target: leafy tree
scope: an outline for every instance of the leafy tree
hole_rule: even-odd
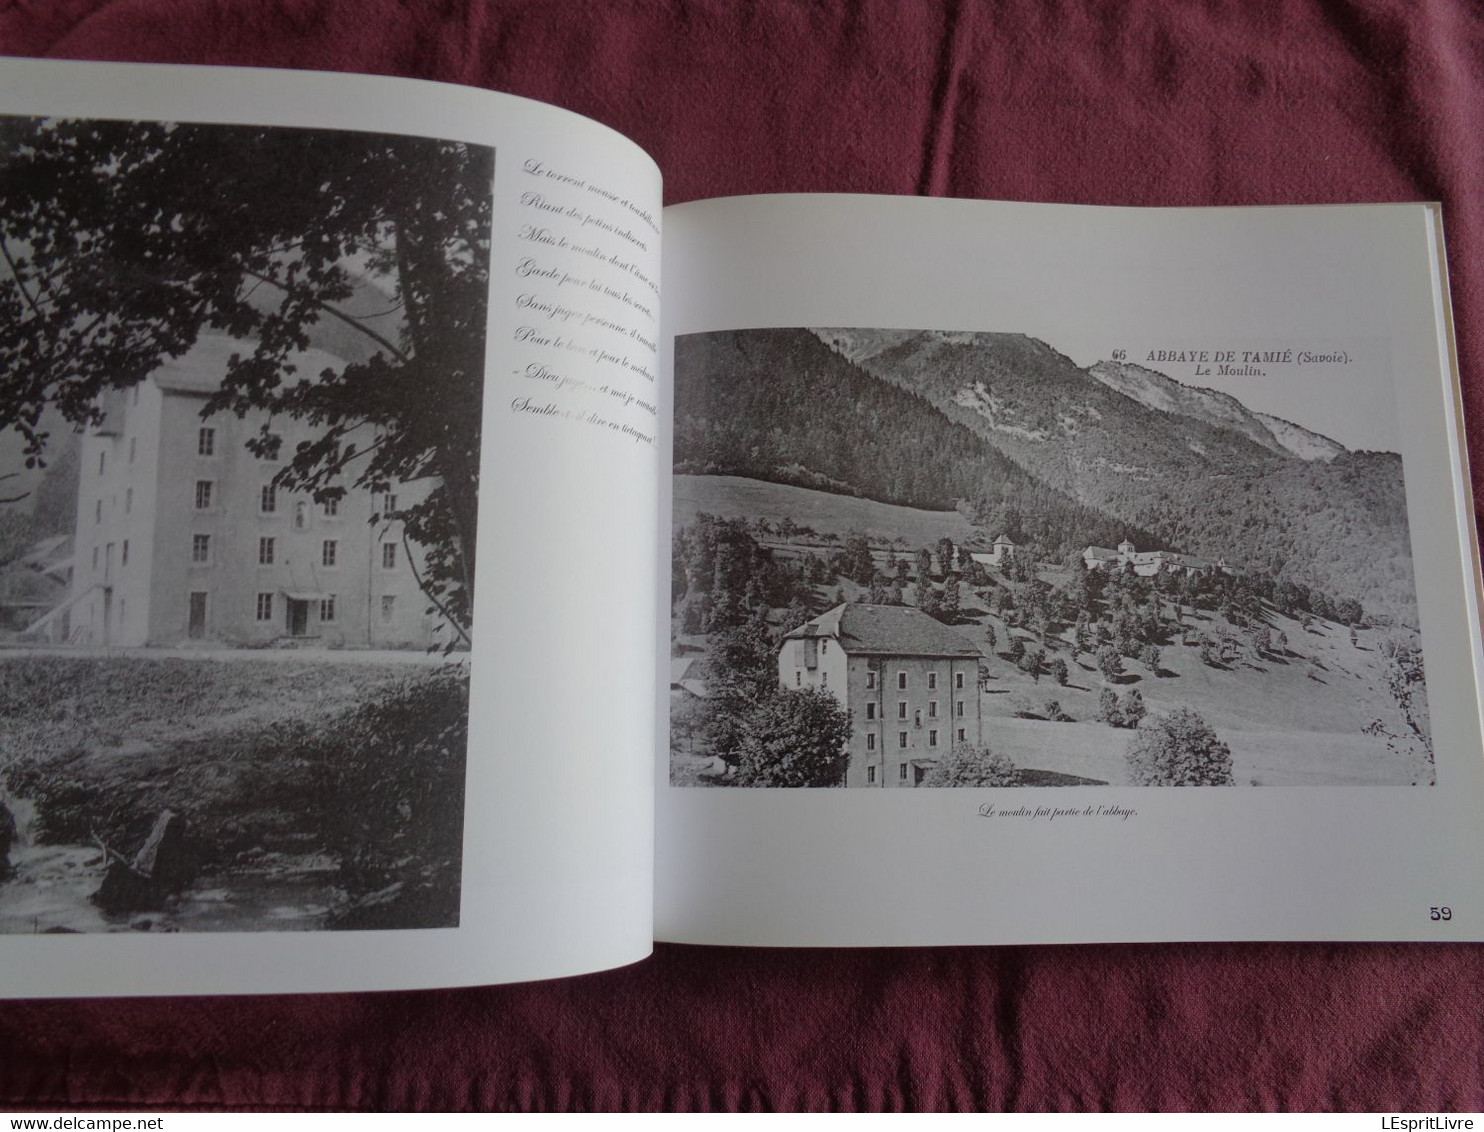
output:
[[[1140,650],[1139,657],[1140,661],[1154,674],[1158,674],[1161,657],[1161,650],[1154,643],[1148,643]]]
[[[940,593],[931,582],[919,581],[917,589],[917,607],[924,612],[935,617],[939,615],[942,609],[942,601]]]
[[[931,577],[931,552],[925,548],[921,548],[915,554],[915,578],[919,586],[926,584]]]
[[[868,584],[875,574],[875,567],[867,536],[858,532],[854,532],[847,536],[841,552],[840,572],[860,584]]]
[[[300,445],[277,474],[277,486],[330,500],[350,486],[384,492],[397,481],[432,484],[425,499],[398,511],[408,538],[424,549],[423,590],[459,632],[467,634],[472,603],[493,155],[487,148],[434,139],[279,128],[93,120],[8,119],[0,129],[0,249],[8,269],[0,283],[0,426],[18,430],[31,461],[43,461],[48,440],[40,415],[50,405],[74,426],[98,424],[102,392],[136,386],[165,359],[183,355],[205,332],[226,333],[244,342],[202,414],[255,412],[305,421],[320,430],[319,439]],[[354,348],[343,370],[298,373],[295,358],[317,327],[330,327]],[[401,316],[396,330],[346,312],[360,276],[377,280]],[[278,456],[279,441],[268,425],[248,445],[257,455]]]
[[[946,576],[952,573],[952,568],[955,555],[955,547],[953,541],[946,536],[940,538],[936,544],[937,557],[941,572]]]
[[[920,785],[924,787],[1002,787],[1015,785],[1018,780],[1018,769],[1006,756],[992,751],[985,745],[959,744],[941,758],[927,771]]]
[[[842,785],[849,758],[846,746],[850,732],[849,714],[829,692],[810,688],[778,690],[758,703],[746,718],[745,734],[738,747],[738,784],[750,786],[783,787],[832,787]]]
[[[1019,662],[1021,669],[1033,677],[1034,681],[1038,683],[1045,664],[1046,652],[1045,648],[1037,648],[1033,650],[1027,650]]]
[[[1066,686],[1069,681],[1069,668],[1066,662],[1063,658],[1059,657],[1052,661],[1050,668],[1051,673],[1059,686]]]
[[[1018,665],[1024,657],[1026,653],[1026,646],[1023,638],[1011,635],[1010,640],[1008,656],[1010,660]]]
[[[712,713],[707,730],[716,754],[729,764],[735,765],[741,757],[740,745],[748,727],[751,712],[777,689],[778,677],[777,650],[766,622],[760,617],[754,617],[714,635],[712,652],[706,667],[706,680]]]
[[[993,654],[997,643],[997,638],[996,631],[992,623],[986,621],[985,626],[985,636],[988,647]]]
[[[1271,650],[1272,644],[1271,633],[1268,627],[1260,626],[1252,633],[1252,643],[1255,650],[1259,655],[1265,654]]]
[[[1140,728],[1128,747],[1126,758],[1131,784],[1147,786],[1232,786],[1232,756],[1229,748],[1199,714],[1187,708],[1178,708],[1165,716],[1159,716]]]
[[[1141,694],[1138,689],[1131,689],[1125,696],[1120,706],[1122,718],[1122,726],[1129,728],[1136,728],[1147,713],[1147,709]]]
[[[1105,680],[1111,682],[1117,679],[1123,672],[1123,658],[1118,649],[1111,644],[1105,644],[1098,649],[1096,656],[1096,663]]]
[[[1100,691],[1099,702],[1098,719],[1114,727],[1123,727],[1123,717],[1119,706],[1117,694],[1110,688],[1105,687]]]
[[[950,572],[944,584],[941,606],[943,613],[951,618],[958,613],[960,601],[960,586],[958,577]]]

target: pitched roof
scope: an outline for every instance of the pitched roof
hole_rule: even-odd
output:
[[[210,394],[219,390],[232,354],[249,357],[255,348],[254,343],[220,334],[203,334],[181,357],[166,359],[149,375],[160,389],[178,392]],[[343,360],[323,350],[312,347],[292,354],[290,360],[298,371],[292,380],[305,379],[316,381],[325,369],[341,370],[346,365]]]
[[[982,653],[963,636],[915,608],[902,606],[842,604],[807,622],[786,635],[784,640],[828,637],[836,640],[846,654],[861,655],[948,657],[979,657]]]

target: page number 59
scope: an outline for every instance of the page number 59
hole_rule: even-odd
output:
[[[1448,921],[1452,919],[1453,914],[1451,908],[1447,906],[1433,906],[1429,908],[1429,918],[1434,921]]]

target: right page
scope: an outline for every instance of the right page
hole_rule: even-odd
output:
[[[896,198],[796,196],[702,202],[666,210],[664,356],[674,378],[669,615],[657,629],[669,683],[656,708],[670,729],[657,769],[657,939],[774,946],[1272,939],[1479,939],[1484,933],[1478,571],[1437,208],[1424,205],[1148,210]]]

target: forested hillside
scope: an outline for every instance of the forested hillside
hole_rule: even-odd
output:
[[[1280,439],[1268,420],[1151,372],[1117,374],[1139,397],[1128,396],[1043,343],[1023,335],[832,329],[816,331],[822,341],[881,380],[922,397],[1074,501],[1153,533],[1155,545],[1227,561],[1324,590],[1334,598],[1355,597],[1367,607],[1415,624],[1415,591],[1400,457],[1386,453],[1346,453],[1338,444],[1291,425]]]
[[[1126,537],[1147,541],[1153,536],[1139,526],[1098,513],[1035,478],[964,425],[955,423],[925,398],[875,378],[804,330],[749,330],[685,336],[677,340],[675,372],[675,472],[738,475],[924,508],[945,509],[961,503],[991,536],[1005,531],[1018,542],[1035,542],[1057,558],[1093,543],[1112,545]]]

